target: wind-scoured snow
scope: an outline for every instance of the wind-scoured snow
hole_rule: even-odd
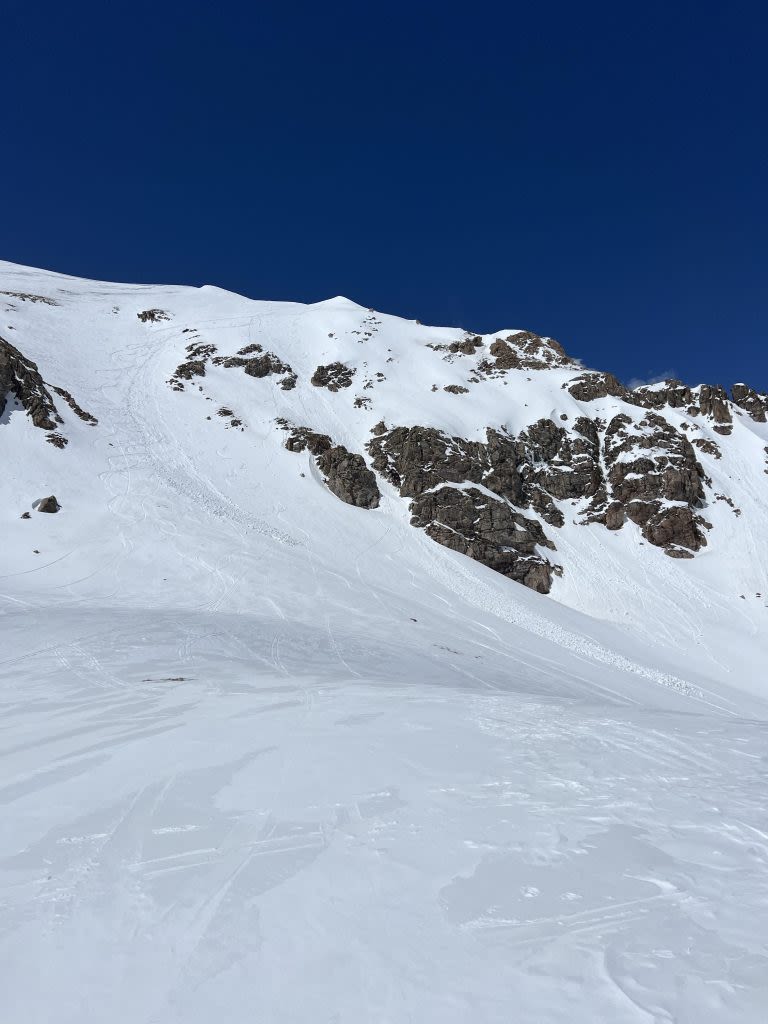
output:
[[[672,560],[630,527],[614,533],[565,518],[552,558],[566,568],[548,597],[537,594],[434,542],[410,524],[406,503],[386,481],[377,510],[346,506],[327,489],[310,454],[287,452],[276,419],[307,426],[362,454],[376,422],[422,424],[481,441],[488,425],[517,431],[555,412],[577,418],[586,409],[563,388],[574,367],[524,371],[467,385],[466,367],[429,349],[462,339],[465,332],[404,321],[339,297],[311,305],[253,301],[219,289],[107,284],[0,263],[0,333],[100,421],[92,428],[60,403],[69,444],[60,451],[11,403],[0,420],[0,815],[0,1007],[6,1024],[208,1024],[213,1020],[286,1024],[464,1024],[470,1022],[759,1024],[768,1006],[768,741],[765,425],[737,416],[720,458],[700,454],[713,486],[732,498],[707,507],[709,543],[693,560]],[[276,353],[299,377],[294,390],[210,363],[178,393],[167,385],[192,339],[230,356],[251,343]],[[317,366],[337,361],[356,367],[352,385],[337,393],[306,384]],[[608,397],[588,404],[590,415],[644,414]],[[21,514],[52,492],[63,506],[56,515]],[[169,318],[142,323],[139,312],[163,309]],[[244,429],[216,415],[229,407]]]

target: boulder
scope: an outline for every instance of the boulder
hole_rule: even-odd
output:
[[[36,505],[36,511],[43,513],[57,513],[61,507],[54,495],[49,495],[39,501]]]

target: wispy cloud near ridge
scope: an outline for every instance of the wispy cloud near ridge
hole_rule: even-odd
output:
[[[653,374],[644,378],[631,378],[628,382],[628,387],[633,390],[643,386],[647,386],[659,383],[669,379],[677,379],[677,371],[673,368],[669,368],[659,373]]]

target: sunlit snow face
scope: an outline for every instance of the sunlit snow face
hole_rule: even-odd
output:
[[[6,338],[37,374],[62,422],[38,427],[15,391],[0,416],[2,548],[0,567],[3,829],[0,838],[0,988],[11,1019],[68,1022],[355,1021],[636,1020],[638,1014],[672,1020],[761,1021],[766,1003],[764,752],[766,426],[731,395],[726,423],[715,391],[652,389],[665,405],[637,405],[605,376],[574,365],[499,369],[511,330],[485,337],[415,324],[338,299],[310,306],[253,301],[215,289],[154,288],[85,282],[4,264],[0,276]],[[670,558],[624,510],[634,501],[690,508],[710,525],[694,559]],[[464,543],[494,542],[553,567],[549,596],[519,585],[450,542],[451,513],[473,494]],[[622,501],[622,523],[588,519],[608,498]],[[356,503],[363,469],[375,480],[378,502]],[[694,450],[705,475],[688,478],[681,437]],[[62,506],[54,516],[32,507],[48,494]],[[428,507],[433,515],[423,527],[410,521]],[[683,502],[670,494],[700,484]],[[521,519],[539,523],[541,541]]]

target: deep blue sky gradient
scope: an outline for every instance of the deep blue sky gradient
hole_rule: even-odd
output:
[[[692,383],[744,380],[768,391],[768,131],[768,13],[764,4],[695,2],[597,3],[289,3],[58,3],[5,0],[3,16],[0,257],[74,274],[111,280],[217,284],[257,298],[316,300],[340,293],[390,313],[483,332],[517,326],[552,335],[590,365],[611,370],[625,380],[677,373]]]

